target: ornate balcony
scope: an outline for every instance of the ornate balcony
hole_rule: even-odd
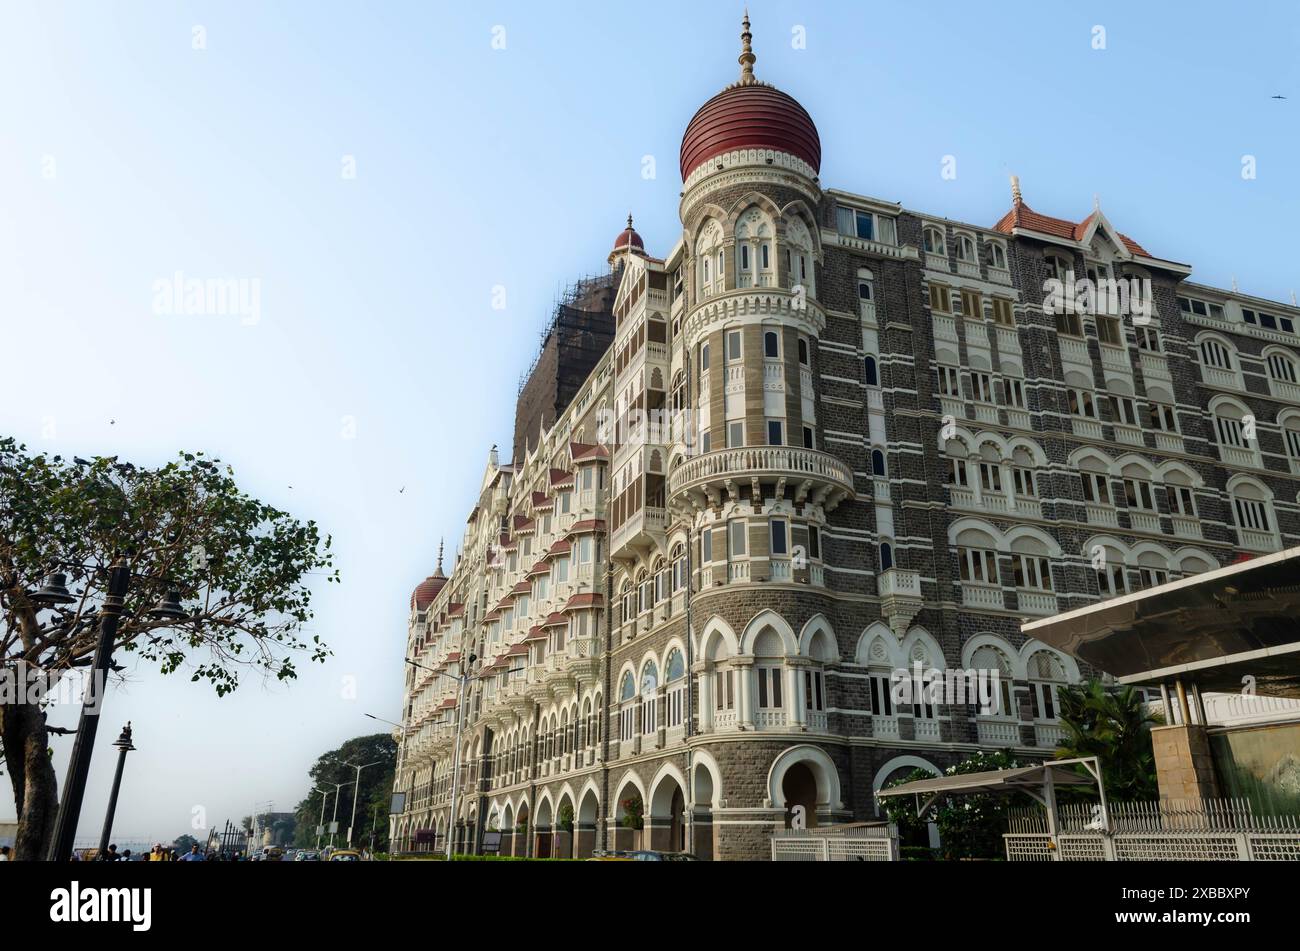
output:
[[[831,511],[844,499],[855,494],[853,474],[849,466],[833,456],[819,451],[792,447],[766,446],[717,450],[694,457],[677,468],[669,477],[669,500],[671,504],[688,503],[698,509],[721,503],[724,491],[732,498],[738,498],[740,485],[747,482],[756,488],[761,482],[776,483],[778,494],[783,494],[787,485],[793,487],[796,505],[809,501]]]
[[[571,639],[566,646],[566,667],[570,674],[575,677],[581,687],[589,688],[597,682],[600,672],[600,646],[596,637]]]

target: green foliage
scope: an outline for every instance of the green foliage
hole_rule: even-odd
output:
[[[626,828],[638,830],[643,829],[643,820],[644,808],[640,796],[632,796],[619,802],[624,812],[620,823]]]
[[[1140,695],[1130,687],[1108,687],[1099,680],[1095,679],[1060,690],[1060,722],[1067,733],[1055,751],[1057,758],[1095,757],[1099,759],[1108,798],[1115,802],[1151,800],[1158,796],[1150,728],[1161,721],[1146,711]]]
[[[207,680],[221,695],[237,687],[239,666],[252,666],[283,680],[296,676],[291,654],[307,650],[312,661],[322,661],[330,652],[317,636],[302,640],[302,627],[311,619],[311,592],[302,579],[310,573],[323,572],[328,582],[337,582],[328,537],[322,539],[314,522],[302,522],[241,492],[229,467],[200,453],[181,453],[176,461],[154,468],[139,467],[112,457],[87,460],[30,454],[9,437],[0,439],[0,612],[4,625],[0,641],[0,663],[11,665],[20,660],[47,670],[68,669],[92,656],[96,639],[87,632],[104,599],[108,569],[120,555],[130,559],[131,581],[115,649],[137,653],[169,674],[190,663],[191,681]],[[62,571],[77,601],[58,612],[36,612],[27,594],[41,586],[49,572]],[[172,587],[178,589],[189,617],[179,621],[151,618],[148,613]]]
[[[183,834],[175,839],[170,847],[175,850],[178,856],[189,852],[194,845],[198,845],[202,848],[204,843],[188,834]]]
[[[1018,793],[1013,795],[964,794],[943,796],[928,812],[926,819],[935,823],[940,836],[942,857],[946,859],[977,858],[1001,858],[1004,854],[1002,835],[1006,830],[1006,816],[1009,809],[1032,804],[1030,797]],[[926,821],[917,818],[914,798],[892,797],[882,800],[882,809],[899,828],[901,839],[913,838],[926,827]],[[1012,768],[1025,765],[1003,751],[977,753],[944,771],[949,776]],[[919,779],[933,778],[932,774],[920,769],[887,786],[893,786]]]
[[[352,802],[357,775],[356,770],[345,763],[360,765],[378,763],[362,769],[360,776],[360,792],[356,807],[356,825],[353,838],[354,844],[369,847],[372,825],[376,851],[388,848],[388,818],[395,773],[397,744],[390,733],[378,733],[349,739],[338,748],[321,755],[309,772],[309,788],[326,790],[325,825],[332,820],[337,783],[338,806],[337,813],[341,836],[346,836],[348,822],[352,815]],[[322,800],[321,793],[311,792],[296,808],[295,847],[315,847],[316,827],[320,820]]]
[[[572,831],[575,817],[573,807],[567,801],[558,809],[557,819],[559,828],[565,831]]]

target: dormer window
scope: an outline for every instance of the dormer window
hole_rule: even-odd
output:
[[[943,234],[939,229],[932,227],[926,227],[923,232],[923,241],[925,253],[946,256],[946,244]]]
[[[997,243],[991,243],[988,245],[989,251],[989,262],[992,267],[1005,270],[1007,267],[1007,260],[1005,251],[1001,245]]]
[[[960,234],[957,238],[957,258],[962,261],[974,263],[976,260],[976,255],[975,242],[968,236]]]

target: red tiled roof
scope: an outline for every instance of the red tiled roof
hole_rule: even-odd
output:
[[[550,483],[553,487],[567,484],[571,484],[574,480],[574,473],[565,470],[552,468],[550,471]]]
[[[570,453],[571,457],[574,462],[589,459],[609,458],[609,452],[607,448],[598,444],[584,444],[575,442],[570,444]]]
[[[456,702],[454,698],[447,698],[435,709],[440,710],[453,708],[456,706]]]
[[[511,591],[511,596],[530,594],[532,589],[531,583],[525,580],[517,583]]]
[[[546,619],[542,626],[545,627],[562,626],[566,626],[569,622],[568,618],[561,612],[552,612]]]
[[[451,603],[448,607],[447,617],[452,618],[460,616],[464,614],[465,607],[465,603]]]
[[[543,574],[549,573],[550,567],[544,557],[534,564],[527,574],[528,578]]]
[[[1028,230],[1076,241],[1081,240],[1093,219],[1098,213],[1094,212],[1080,222],[1074,222],[1037,213],[1022,201],[1015,201],[1009,211],[993,226],[993,230],[1010,235],[1014,229]],[[1147,257],[1151,256],[1142,246],[1132,239],[1121,233],[1119,237],[1131,253]]]
[[[567,601],[562,610],[565,611],[582,608],[598,608],[603,607],[603,596],[598,593],[580,593],[574,595]]]
[[[566,538],[558,540],[551,545],[547,553],[547,557],[567,553],[571,550],[571,542]]]
[[[509,657],[527,655],[530,649],[522,642],[511,646],[509,650],[505,656]]]
[[[569,535],[593,532],[603,531],[605,527],[605,522],[601,519],[587,519],[575,523],[570,529],[568,533]]]
[[[535,527],[535,521],[525,516],[517,515],[514,518],[514,528],[516,533],[532,531]]]
[[[548,638],[544,631],[544,625],[535,625],[531,627],[525,640],[529,642],[533,641],[544,640]]]

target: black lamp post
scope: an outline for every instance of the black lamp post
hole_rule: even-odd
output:
[[[106,597],[99,617],[99,635],[90,672],[90,684],[84,698],[71,756],[64,794],[59,807],[47,859],[51,861],[66,861],[71,853],[83,801],[107,674],[111,666],[113,648],[130,581],[130,567],[125,557],[119,557],[110,568]],[[63,587],[61,594],[57,589],[63,585],[63,575],[50,575],[49,583],[31,597],[41,606],[50,607],[75,600]],[[160,619],[179,620],[188,616],[179,604],[179,592],[173,589],[150,614]]]
[[[118,738],[113,744],[119,751],[119,756],[99,846],[99,855],[106,855],[109,844],[126,756],[128,752],[135,749],[132,743],[132,733],[129,721]]]

